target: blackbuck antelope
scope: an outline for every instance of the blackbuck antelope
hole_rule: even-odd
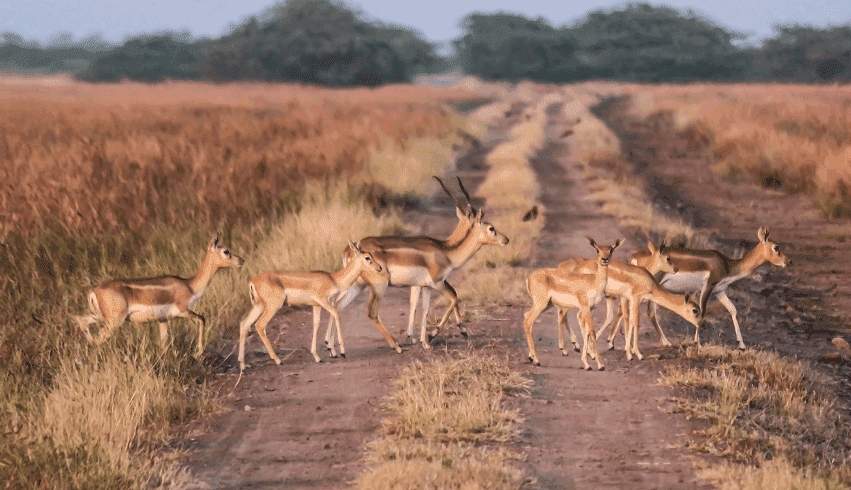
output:
[[[567,355],[562,327],[568,309],[578,308],[579,312],[577,316],[583,336],[581,359],[586,370],[591,370],[587,359],[589,347],[600,371],[604,366],[597,347],[596,334],[591,316],[591,310],[604,298],[608,275],[609,264],[614,250],[623,243],[623,239],[618,239],[613,246],[598,245],[592,238],[586,237],[590,243],[597,251],[595,272],[591,274],[583,274],[556,268],[541,269],[533,272],[528,276],[526,283],[533,302],[531,309],[524,316],[524,327],[529,349],[529,360],[535,364],[540,365],[535,349],[531,331],[535,321],[551,302],[559,309],[558,323],[559,345],[563,355]]]
[[[466,237],[472,226],[478,211],[472,206],[470,197],[461,180],[457,178],[459,186],[467,201],[466,207],[452,194],[440,178],[434,176],[444,191],[454,203],[458,223],[450,236],[442,241],[423,236],[405,237],[399,236],[364,237],[359,243],[364,250],[374,252],[433,243],[437,241],[445,247],[455,247]],[[378,315],[378,306],[388,286],[398,286],[390,283],[390,269],[386,265],[382,273],[365,273],[340,297],[336,306],[340,311],[350,304],[368,286],[370,290],[370,299],[368,305],[368,315],[382,335],[389,341],[390,337]],[[416,285],[397,285],[401,287],[410,287],[411,291],[407,336],[415,343],[414,330],[415,316],[420,297],[422,293],[423,312],[421,321],[422,329],[426,328],[430,299],[429,289],[422,291],[423,287]],[[332,327],[329,319],[325,340],[329,348],[333,348]],[[462,325],[458,306],[454,310],[455,316],[463,335],[466,336],[466,331]],[[350,249],[343,251],[343,265],[345,266],[352,257]]]
[[[458,312],[458,303],[457,294],[452,286],[446,280],[450,273],[466,264],[483,245],[505,246],[510,241],[507,237],[496,230],[492,224],[483,221],[484,211],[479,208],[469,231],[460,243],[449,245],[442,241],[426,237],[421,237],[402,246],[392,247],[365,247],[386,270],[387,274],[381,276],[373,274],[363,276],[364,281],[370,285],[371,295],[368,310],[369,316],[379,327],[378,310],[382,296],[388,286],[429,288],[440,292],[448,299],[450,304],[431,337],[438,336],[448,322],[450,315],[454,311],[461,327]],[[430,349],[425,319],[422,323],[420,338],[424,349]],[[425,289],[423,293],[424,317],[429,307],[429,289]],[[329,342],[333,345],[333,332],[328,333]],[[363,288],[363,285],[355,284],[353,288]]]
[[[640,359],[644,359],[638,348],[638,315],[640,303],[647,301],[659,305],[676,313],[697,327],[701,319],[696,295],[690,292],[683,296],[670,293],[662,288],[648,269],[612,259],[608,266],[608,280],[605,287],[605,291],[608,304],[606,324],[601,328],[598,335],[602,333],[611,321],[616,298],[621,298],[621,314],[628,314],[625,330],[625,352],[630,361],[634,354]],[[598,266],[594,259],[570,259],[559,264],[559,269],[586,274],[594,274]],[[673,271],[674,267],[670,263],[665,252],[649,243],[649,248],[653,251],[651,267],[653,271]],[[608,339],[611,348],[618,326],[617,322]],[[576,346],[574,333],[564,322],[559,328],[568,329],[572,340]],[[661,338],[667,340],[657,325],[657,330]],[[560,316],[560,324],[564,317]]]
[[[732,259],[715,250],[695,250],[680,248],[668,250],[669,255],[678,272],[673,274],[667,274],[659,281],[661,286],[669,291],[679,293],[693,291],[700,292],[699,306],[704,315],[710,297],[716,297],[732,317],[739,349],[745,349],[738,321],[736,308],[725,292],[731,284],[749,275],[762,265],[767,263],[786,268],[791,262],[781,250],[778,244],[768,239],[769,229],[761,226],[756,234],[760,242],[740,260]],[[632,261],[637,262],[646,259],[649,251],[639,251],[632,255]],[[658,328],[655,309],[651,303],[647,311],[654,324]],[[694,341],[699,346],[699,328],[696,328]]]
[[[219,233],[211,241],[197,273],[193,277],[186,279],[174,276],[164,276],[142,279],[112,280],[101,284],[90,291],[88,297],[90,315],[74,317],[88,341],[98,345],[110,337],[116,327],[120,325],[129,317],[131,322],[136,324],[158,320],[160,329],[160,343],[165,346],[167,339],[167,320],[178,317],[194,320],[198,327],[198,344],[195,357],[199,359],[203,352],[204,318],[191,310],[206,290],[216,272],[220,269],[231,267],[241,267],[244,263],[243,259],[232,254],[229,249],[221,244]],[[103,326],[96,338],[91,335],[88,326],[96,322],[102,322]]]
[[[321,308],[329,312],[336,327],[340,342],[340,353],[345,358],[345,350],[338,311],[334,304],[337,295],[346,290],[366,271],[381,273],[382,268],[369,252],[364,252],[353,243],[349,241],[349,248],[353,253],[353,259],[342,270],[332,273],[321,271],[302,272],[280,271],[263,272],[252,277],[249,283],[249,293],[252,304],[252,309],[239,325],[239,352],[238,357],[241,373],[245,368],[244,356],[246,338],[250,327],[256,323],[256,329],[271,358],[280,366],[281,362],[266,334],[266,326],[276,313],[285,303],[291,305],[309,305],[313,307],[313,332],[311,352],[316,362],[321,362],[316,347],[317,334],[320,324]],[[387,339],[397,351],[402,352],[392,339]],[[332,357],[336,357],[336,353],[332,350]]]
[[[606,317],[604,323],[597,332],[598,336],[603,334],[614,319],[614,328],[609,337],[609,350],[614,349],[613,339],[620,328],[620,321],[625,314],[628,296],[609,293],[609,287],[607,286],[606,300],[607,304]],[[676,272],[676,269],[671,262],[670,257],[665,251],[665,246],[656,247],[652,242],[648,242],[648,249],[651,253],[641,266],[648,270],[653,276],[663,272]],[[558,268],[568,270],[574,270],[581,266],[590,267],[596,267],[595,259],[571,258],[560,263]],[[663,345],[670,345],[661,329],[657,327],[657,332],[663,340]],[[571,340],[574,346],[574,350],[579,351],[578,345],[572,330],[568,330],[571,335]],[[615,318],[614,310],[620,298],[622,307]],[[621,261],[612,261],[610,267],[616,262],[622,265]]]

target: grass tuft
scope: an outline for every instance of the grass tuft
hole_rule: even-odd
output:
[[[489,488],[518,489],[521,482],[520,472],[510,467],[507,461],[516,456],[505,448],[486,449],[482,444],[506,441],[515,436],[521,419],[517,410],[505,409],[503,397],[507,394],[516,394],[529,388],[531,381],[510,370],[505,360],[479,353],[469,353],[450,357],[437,358],[425,363],[417,361],[404,370],[387,404],[390,416],[382,422],[381,437],[367,445],[367,459],[371,468],[357,479],[357,487],[365,489],[381,488],[394,489],[433,488],[482,489]]]
[[[788,474],[811,475],[815,478],[838,479],[845,485],[851,484],[850,476],[851,431],[843,414],[845,409],[830,389],[833,381],[802,362],[789,360],[771,352],[753,350],[739,351],[716,345],[704,345],[699,351],[692,346],[684,350],[685,367],[672,367],[662,380],[664,384],[683,388],[686,395],[676,399],[676,411],[709,420],[710,427],[697,433],[703,438],[695,445],[701,450],[728,457],[735,462],[751,466],[761,466],[770,461],[785,461],[781,469]],[[741,478],[762,477],[756,471],[730,471]]]

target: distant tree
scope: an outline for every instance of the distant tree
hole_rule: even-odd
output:
[[[750,66],[750,54],[735,46],[732,41],[744,36],[729,31],[691,12],[685,14],[668,7],[657,7],[646,4],[630,4],[621,10],[609,11],[599,10],[591,12],[579,23],[568,29],[579,43],[578,57],[584,77],[645,81],[731,80],[743,78]]]
[[[200,79],[200,56],[201,46],[195,43],[179,41],[167,34],[151,37],[141,37],[128,40],[123,45],[102,54],[95,59],[89,68],[79,75],[81,79],[89,81],[118,81],[124,78],[148,82],[157,82],[169,79]]]
[[[415,32],[398,26],[384,27],[368,22],[360,12],[332,0],[289,0],[268,10],[260,19],[252,18],[236,28],[228,35],[213,43],[210,51],[207,75],[216,80],[245,79],[288,80],[325,85],[377,85],[382,83],[407,81],[417,71],[432,65],[438,60],[433,46]]]
[[[27,41],[19,34],[7,31],[0,34],[0,70],[38,71],[47,73],[63,71],[78,72],[86,68],[95,56],[91,50],[86,49],[78,43],[73,43],[73,37],[68,33],[61,35],[62,43],[51,42],[46,46],[42,46],[37,40]]]
[[[545,18],[531,19],[521,15],[500,12],[495,14],[473,13],[463,18],[461,24],[463,35],[453,42],[461,67],[465,72],[491,79],[515,81],[525,78],[554,82],[567,81],[575,78],[572,74],[575,62],[572,56],[577,46],[571,34],[553,28]]]
[[[756,50],[754,65],[754,74],[758,79],[796,82],[839,82],[846,83],[851,81],[851,26],[841,26],[823,29],[806,26],[790,25],[792,26],[776,26],[774,36],[765,40],[760,48]]]

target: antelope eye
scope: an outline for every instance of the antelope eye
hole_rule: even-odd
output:
[[[230,257],[231,255],[231,253],[227,249],[223,251],[224,256],[226,257]]]
[[[773,251],[776,253],[779,253],[780,250],[778,245],[774,245],[773,247]]]
[[[697,308],[693,308],[693,310],[692,310],[694,315],[697,316],[699,313],[699,309]]]

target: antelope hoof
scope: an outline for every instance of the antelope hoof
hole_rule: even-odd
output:
[[[609,347],[608,350],[615,350],[615,347],[613,343],[611,343],[610,345],[609,343]]]
[[[743,351],[746,350],[746,347],[744,343],[740,343],[738,346],[738,349]]]
[[[346,354],[341,352],[340,355],[341,358],[346,358]]]
[[[606,368],[602,365],[598,367],[599,372],[600,371],[604,371],[605,369]]]
[[[402,353],[402,348],[397,345],[396,347],[395,345],[395,351],[400,354]]]
[[[579,344],[574,343],[573,345],[575,353],[576,352],[580,352],[581,349],[580,348],[578,345]]]
[[[564,356],[568,356],[569,354],[568,355],[568,350],[566,349],[561,349],[562,355]]]
[[[465,330],[461,330],[461,334],[464,338],[468,338],[469,335],[467,331]]]
[[[590,366],[586,366],[583,368],[587,371],[590,371],[591,369],[591,367]]]

